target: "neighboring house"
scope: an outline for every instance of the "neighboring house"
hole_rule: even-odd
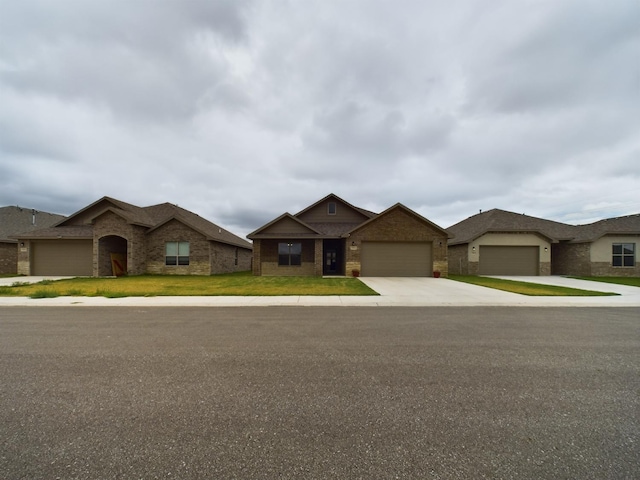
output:
[[[21,247],[16,239],[11,237],[23,233],[50,226],[64,219],[64,216],[18,206],[7,206],[5,207],[0,207],[0,274],[17,274],[18,251]]]
[[[569,241],[565,241],[553,246],[552,253],[552,273],[560,275],[587,276],[640,276],[640,257],[638,251],[640,244],[640,214],[605,219],[591,224],[575,226],[575,236]]]
[[[448,232],[399,203],[379,214],[354,206],[335,195],[331,194],[294,215],[285,213],[247,236],[254,242],[253,275],[352,275],[354,271],[363,276],[432,276],[436,270],[446,277],[447,271],[447,246]]]
[[[252,248],[250,243],[189,211],[169,203],[145,207],[139,207],[108,197],[103,197],[51,227],[15,236],[24,247],[19,250],[18,273],[28,275],[108,276],[120,274],[172,274],[205,275],[251,270]]]
[[[636,243],[640,234],[640,216],[636,215],[605,220],[588,225],[575,226],[497,209],[493,209],[470,217],[446,229],[454,236],[449,241],[449,273],[473,275],[599,275],[630,276],[639,274]]]

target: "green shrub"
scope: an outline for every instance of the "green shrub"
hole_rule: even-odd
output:
[[[39,289],[35,291],[30,295],[29,294],[29,298],[35,299],[50,298],[55,298],[59,296],[57,291],[46,289]]]

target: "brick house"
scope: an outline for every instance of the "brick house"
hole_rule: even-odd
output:
[[[576,235],[569,241],[565,241],[553,246],[552,253],[552,273],[559,275],[588,276],[640,276],[640,260],[638,249],[640,242],[640,214],[605,219],[586,225],[580,225],[573,227]]]
[[[497,209],[493,209],[472,216],[446,229],[454,236],[449,241],[448,249],[449,273],[454,274],[479,275],[534,275],[635,276],[640,274],[637,258],[637,243],[640,236],[640,214],[609,219],[586,225],[575,226]]]
[[[397,204],[378,214],[352,205],[332,193],[294,215],[285,213],[246,236],[254,242],[253,275],[351,275],[354,270],[363,276],[432,276],[436,270],[443,276],[447,276],[447,246],[448,232],[401,204]]]
[[[207,275],[251,270],[252,248],[250,243],[197,215],[176,205],[167,203],[146,207],[140,207],[108,197],[103,197],[53,226],[16,236],[21,246],[18,256],[18,273],[28,275],[108,276],[116,274],[168,274]]]
[[[20,247],[17,239],[11,237],[18,234],[35,230],[53,225],[59,222],[65,218],[64,216],[40,211],[34,209],[17,206],[7,206],[5,207],[0,207],[0,275],[17,274],[18,254]]]

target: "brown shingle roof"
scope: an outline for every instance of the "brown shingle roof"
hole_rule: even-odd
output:
[[[75,226],[63,226],[51,227],[28,232],[15,236],[15,238],[22,239],[89,239],[93,238],[93,225],[77,225]]]
[[[228,244],[244,248],[252,248],[252,244],[217,225],[192,212],[173,204],[166,203],[156,205],[144,208],[145,212],[154,223],[154,229],[172,219],[176,219],[202,233],[210,240]]]
[[[17,206],[8,206],[4,207],[0,207],[0,242],[16,243],[16,239],[11,237],[24,233],[51,226],[59,222],[65,218],[64,216]]]
[[[64,225],[75,216],[97,205],[104,203],[104,209],[95,214],[94,219],[107,211],[112,211],[132,224],[148,227],[151,231],[170,220],[175,219],[200,232],[210,240],[244,248],[251,249],[252,244],[194,213],[170,203],[164,203],[147,207],[140,207],[109,197],[105,196],[60,222],[53,228],[35,231],[21,237],[24,238],[58,238],[58,235],[63,235],[63,238],[81,237],[92,238],[92,225],[80,226]]]
[[[562,223],[510,212],[498,209],[494,209],[472,216],[446,229],[455,237],[449,240],[449,245],[454,245],[468,243],[488,232],[525,232],[538,233],[554,241],[571,240],[576,236],[575,227]]]
[[[586,225],[579,225],[575,227],[576,231],[575,237],[572,241],[577,243],[594,241],[603,236],[609,234],[617,234],[622,235],[627,234],[636,235],[640,235],[640,214],[634,214],[632,215],[617,217],[602,220]]]

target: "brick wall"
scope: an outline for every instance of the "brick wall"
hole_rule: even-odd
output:
[[[217,242],[210,242],[211,261],[210,274],[232,273],[239,271],[247,271],[251,270],[251,258],[252,254],[250,250],[245,249]]]
[[[266,239],[254,241],[254,275],[275,276],[316,275],[316,241],[312,239],[306,240]],[[302,265],[298,266],[278,266],[278,243],[283,241],[298,242],[302,242]],[[322,241],[319,240],[320,255],[322,254]],[[320,261],[320,270],[322,267],[322,262]],[[255,267],[259,264],[258,268]]]
[[[591,276],[590,248],[590,244],[586,243],[573,244],[568,243],[551,244],[551,274],[556,275]]]
[[[18,243],[8,243],[0,242],[0,274],[17,274],[18,266]]]
[[[176,220],[172,220],[147,235],[146,268],[146,273],[153,274],[202,275],[211,275],[210,256],[210,243],[205,236]],[[189,242],[189,266],[165,265],[166,242]]]
[[[469,271],[468,250],[468,246],[467,244],[448,246],[448,254],[449,274],[469,275]]]
[[[262,275],[261,265],[262,267],[261,258],[262,244],[262,240],[258,239],[253,240],[253,250],[252,271],[253,275],[258,276]]]
[[[146,239],[145,234],[146,228],[139,226],[129,224],[126,220],[112,212],[106,212],[94,220],[94,231],[93,250],[94,254],[93,267],[93,276],[107,275],[111,275],[110,258],[110,252],[108,248],[109,240],[102,240],[103,249],[100,248],[101,240],[109,236],[115,236],[123,238],[127,241],[127,273],[131,275],[137,275],[145,273],[146,269]]]
[[[438,270],[444,278],[448,275],[447,238],[446,234],[419,219],[401,208],[396,208],[379,217],[364,227],[357,230],[347,239],[346,260],[346,271],[348,275],[354,269],[361,270],[361,241],[409,241],[432,242],[432,248],[433,270]],[[353,241],[358,248],[354,249],[349,247]]]

